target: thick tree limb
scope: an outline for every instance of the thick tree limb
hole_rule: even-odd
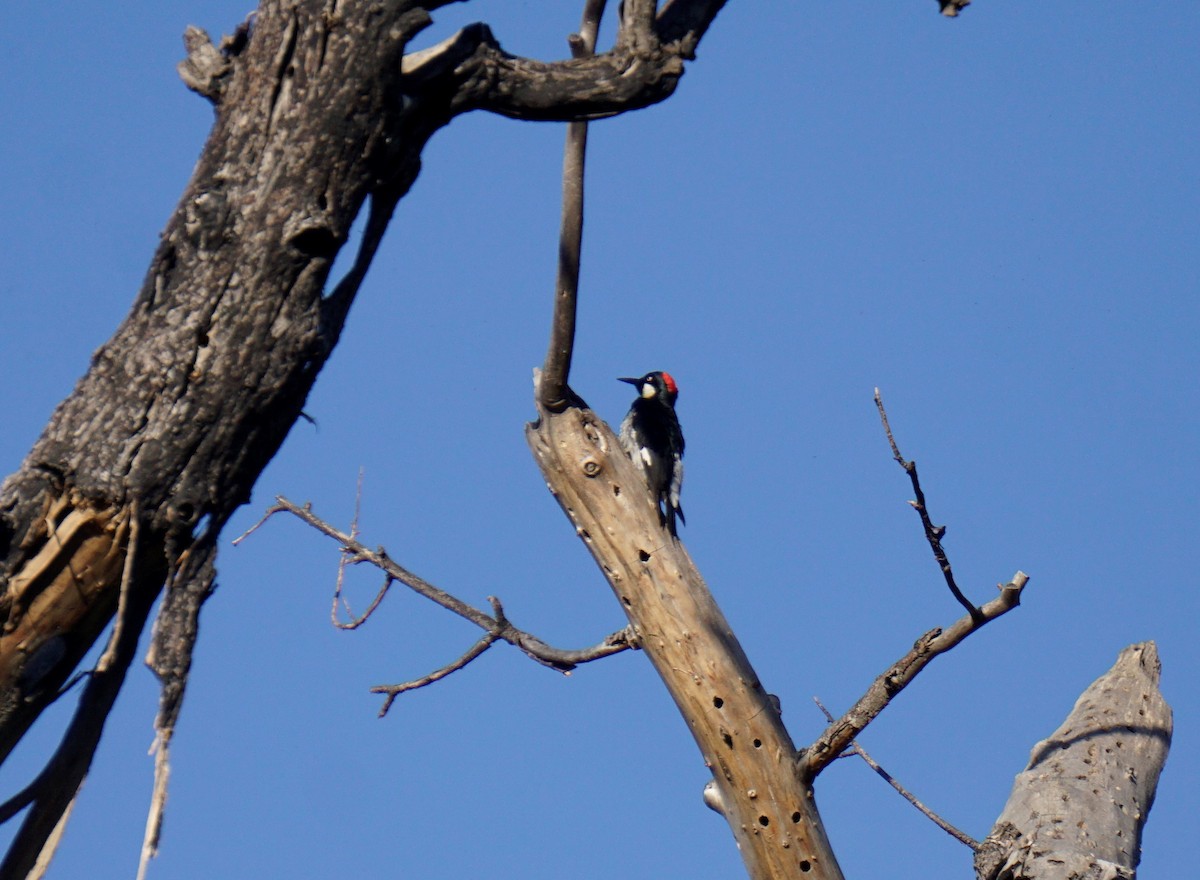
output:
[[[795,749],[770,696],[764,690],[736,638],[683,546],[663,529],[656,506],[610,428],[588,409],[574,406],[557,413],[539,407],[539,421],[527,427],[527,439],[550,488],[612,587],[656,670],[684,716],[713,778],[705,800],[719,806],[730,826],[752,879],[840,880],[842,875],[825,834],[810,785],[795,769]]]
[[[458,113],[481,107],[536,118],[567,119],[643,106],[668,95],[682,67],[674,50],[644,47],[546,66],[505,55],[482,25],[470,29],[415,64],[401,64],[407,46],[440,1],[341,5],[335,18],[320,0],[264,0],[253,22],[216,47],[198,30],[188,31],[184,79],[216,104],[216,124],[194,175],[165,231],[133,310],[56,413],[20,468],[0,488],[0,689],[0,757],[6,754],[61,686],[114,613],[124,547],[108,520],[135,495],[141,499],[147,544],[136,583],[159,586],[201,525],[218,529],[247,497],[259,473],[281,444],[331,351],[397,202],[414,181],[427,138]],[[175,581],[156,635],[156,646],[173,645],[171,706],[180,704],[198,612],[211,580]],[[328,274],[358,212],[369,198],[372,212],[355,265],[326,297]],[[689,6],[685,30],[673,12],[675,39],[698,39],[722,4],[709,2]],[[52,614],[29,617],[34,604]]]
[[[562,182],[562,208],[555,299],[550,340],[537,393],[542,405],[550,409],[560,409],[569,403],[570,397],[567,385],[573,353],[577,308],[584,214],[584,178],[587,138],[587,121],[568,123],[564,152]],[[577,58],[590,57],[594,52],[598,30],[607,0],[586,0],[580,31],[568,38],[573,56]]]
[[[548,63],[506,54],[486,25],[475,25],[465,29],[458,41],[458,52],[464,51],[465,44],[474,41],[478,48],[456,69],[461,85],[451,104],[455,113],[479,108],[517,119],[549,121],[573,121],[599,118],[657,103],[672,94],[683,72],[683,61],[691,59],[698,43],[727,0],[673,0],[650,25],[654,10],[653,0],[627,0],[616,47],[604,54]]]
[[[1087,688],[1063,724],[1050,737],[1034,746],[1027,769],[1017,776],[1007,805],[977,854],[975,862],[978,880],[1072,880],[1085,877],[1133,880],[1140,857],[1141,838],[1171,741],[1173,727],[1172,712],[1158,689],[1161,668],[1155,644],[1149,641],[1124,648],[1113,667]]]
[[[451,106],[455,114],[472,110],[484,110],[511,118],[538,121],[575,121],[601,118],[663,101],[673,93],[683,72],[683,59],[677,54],[658,47],[647,51],[619,48],[597,56],[549,63],[510,55],[501,49],[488,29],[479,31],[479,46],[470,60],[462,65],[458,73],[464,78]]]
[[[6,633],[18,631],[28,606],[13,589],[25,572],[41,589],[39,553],[55,554],[66,570],[90,572],[82,595],[96,597],[60,613],[52,630],[0,646],[0,679],[25,680],[25,663],[35,659],[43,694],[55,693],[113,613],[122,558],[118,548],[92,540],[73,546],[111,561],[103,571],[48,544],[42,521],[53,499],[75,498],[60,516],[121,508],[132,491],[142,499],[147,535],[159,536],[142,560],[162,571],[175,564],[166,542],[185,548],[198,524],[221,524],[248,496],[258,474],[281,444],[338,337],[346,315],[397,203],[414,181],[427,138],[458,113],[482,108],[529,118],[576,119],[634,109],[668,96],[682,69],[680,47],[700,37],[723,3],[676,2],[659,19],[673,48],[640,45],[596,57],[545,64],[505,54],[485,26],[474,26],[412,65],[401,64],[408,42],[430,22],[427,12],[443,3],[408,0],[341,6],[335,18],[319,0],[264,0],[253,22],[216,50],[200,31],[189,31],[185,79],[217,103],[217,121],[192,181],[168,224],[134,309],[54,416],[22,466],[0,489],[0,576],[7,591],[0,603]],[[330,296],[324,296],[330,268],[358,212],[370,197],[372,214],[358,259]],[[11,690],[16,699],[0,707],[0,756],[22,735],[45,703]],[[192,611],[176,617],[186,627]]]
[[[124,581],[130,609],[147,609],[173,571],[156,629],[152,666],[164,682],[157,728],[164,757],[184,694],[201,606],[215,578],[215,537],[279,448],[341,333],[344,321],[396,205],[414,183],[427,139],[459,113],[481,108],[518,118],[572,120],[594,118],[645,106],[668,96],[725,0],[672,0],[646,28],[647,0],[638,0],[636,22],[616,49],[601,56],[546,64],[505,54],[485,26],[474,26],[408,64],[403,58],[410,42],[450,0],[396,0],[331,6],[325,0],[264,0],[254,18],[216,48],[202,31],[189,29],[181,75],[188,86],[215,103],[216,121],[195,172],[164,232],[132,310],[55,413],[20,468],[0,490],[0,760],[24,734],[112,619]],[[116,668],[89,682],[77,715],[92,727],[72,733],[80,743],[99,736]],[[330,291],[330,270],[361,208],[370,201],[365,238],[352,268]],[[142,537],[130,576],[121,522],[136,497],[142,513]],[[151,850],[157,829],[153,814],[146,845]],[[63,786],[73,785],[73,771],[66,767]],[[142,625],[131,612],[121,626]],[[165,787],[165,756],[156,775]]]
[[[6,621],[0,635],[0,719],[15,719],[13,724],[0,724],[0,762],[7,756],[34,717],[58,697],[59,688],[117,607],[121,583],[130,583],[125,564],[132,518],[127,510],[93,508],[75,493],[64,493],[46,501],[46,511],[31,527],[18,551],[26,558],[22,567],[9,578],[0,604]],[[153,545],[154,539],[143,536],[143,542]],[[143,565],[154,564],[143,555]],[[160,585],[163,569],[157,568]]]

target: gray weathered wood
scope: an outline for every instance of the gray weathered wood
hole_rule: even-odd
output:
[[[1132,880],[1140,857],[1141,832],[1151,807],[1172,736],[1172,712],[1159,691],[1160,663],[1154,642],[1145,642],[1124,649],[1113,667],[1084,691],[1066,720],[1049,738],[1035,745],[1027,769],[1018,775],[1006,807],[976,855],[976,869],[978,880]]]

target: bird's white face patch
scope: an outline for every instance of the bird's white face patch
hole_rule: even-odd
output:
[[[653,384],[649,382],[647,382],[642,385],[641,393],[641,397],[648,399],[655,397],[657,393],[657,390]]]
[[[652,464],[652,458],[650,450],[644,446],[639,451],[640,457],[647,468],[649,468]]]

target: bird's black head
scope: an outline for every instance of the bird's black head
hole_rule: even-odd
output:
[[[633,385],[639,388],[640,396],[647,399],[658,399],[668,405],[673,406],[678,396],[678,387],[673,377],[665,371],[653,371],[639,378],[620,378],[619,380]]]

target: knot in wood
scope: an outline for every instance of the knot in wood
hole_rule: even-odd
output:
[[[592,478],[596,477],[602,472],[603,468],[602,464],[594,457],[589,456],[580,461],[580,467],[585,476]]]

